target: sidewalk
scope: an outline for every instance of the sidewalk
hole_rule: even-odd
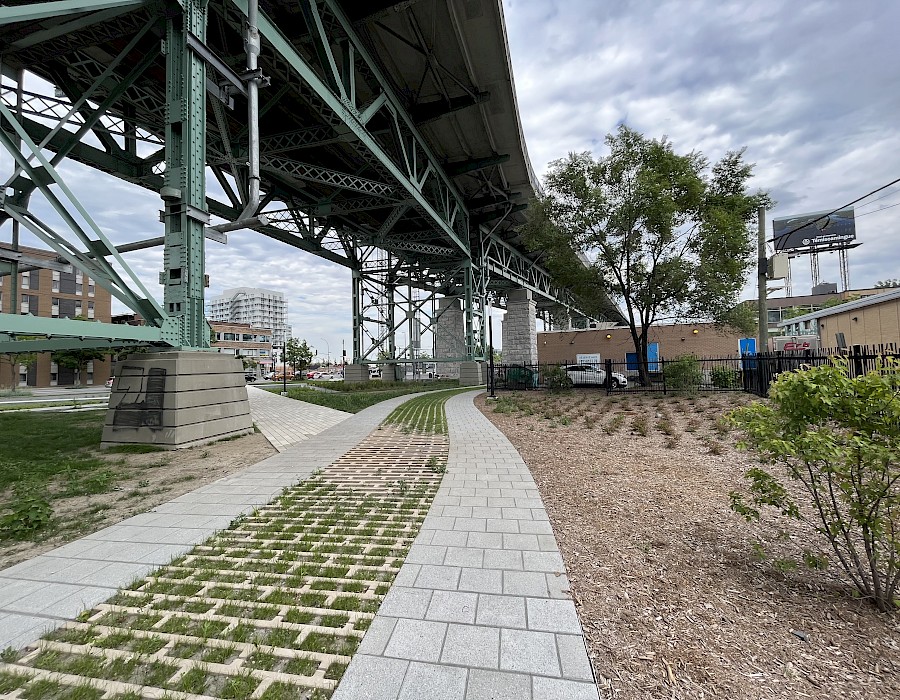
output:
[[[272,500],[286,487],[294,484],[335,460],[365,437],[406,397],[385,402],[354,415],[290,399],[254,388],[249,393],[254,420],[265,434],[273,436],[281,453],[157,507],[0,572],[0,650],[9,646],[21,647],[36,641],[41,635],[116,593],[118,589],[181,555],[216,532],[227,527],[234,518]],[[308,439],[318,433],[317,440]]]
[[[423,527],[332,700],[529,700],[597,700],[598,696],[574,603],[570,599],[564,565],[534,480],[513,445],[473,406],[473,394],[462,394],[447,401],[450,444],[448,469]]]
[[[575,607],[569,595],[564,566],[535,482],[514,447],[473,405],[474,392],[453,396],[446,405],[449,428],[448,467],[419,533],[380,606],[362,640],[334,694],[333,700],[599,700]],[[191,549],[240,514],[273,500],[284,489],[333,464],[369,437],[395,407],[416,395],[408,395],[377,404],[262,462],[128,520],[0,573],[0,648],[27,646],[46,632],[111,597],[121,588]],[[254,406],[269,410],[262,423],[284,419],[278,403],[294,412],[297,402],[256,395]],[[335,473],[351,484],[359,471],[377,466],[363,451]],[[387,460],[378,472],[392,468],[388,451],[380,451]],[[305,537],[303,524],[292,537]],[[350,592],[343,595],[371,597],[368,593]],[[310,589],[307,595],[326,597]]]

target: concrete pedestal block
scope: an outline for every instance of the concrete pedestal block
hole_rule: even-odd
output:
[[[486,380],[485,362],[464,362],[460,363],[460,373],[459,380],[461,386],[477,386],[485,384]]]
[[[359,382],[368,381],[370,378],[368,365],[364,364],[351,364],[344,367],[344,380],[347,382]]]
[[[253,428],[242,363],[235,357],[212,352],[188,351],[171,351],[130,355],[126,360],[119,362],[102,435],[102,446],[137,443],[157,445],[167,449],[179,449],[252,432]]]

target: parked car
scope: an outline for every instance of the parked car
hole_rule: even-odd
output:
[[[566,374],[573,386],[603,386],[606,382],[606,371],[589,365],[568,365],[565,369]],[[628,384],[628,380],[626,376],[613,371],[611,381],[612,388],[617,389],[625,388]]]
[[[249,383],[252,382],[256,381],[257,378],[255,374],[254,374],[249,373],[245,374],[245,381]]]

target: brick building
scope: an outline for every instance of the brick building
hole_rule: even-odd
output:
[[[900,289],[892,289],[867,297],[785,320],[780,323],[780,332],[786,335],[818,335],[823,348],[893,345],[900,345]]]
[[[9,275],[0,275],[0,312],[55,318],[84,318],[109,323],[111,316],[111,294],[78,270],[71,272],[32,268],[19,274],[16,281]],[[0,387],[23,386],[35,387],[74,386],[76,370],[57,366],[52,360],[51,353],[40,353],[34,363],[14,367],[7,357],[0,356]],[[102,360],[91,362],[81,378],[81,385],[103,385],[110,375],[110,361],[108,357]],[[58,257],[54,252],[20,246],[20,252],[34,258],[57,261]],[[17,298],[16,309],[12,308],[12,286],[16,283]],[[11,250],[10,246],[0,245],[4,249]]]
[[[215,340],[210,346],[220,353],[230,354],[257,362],[257,367],[247,371],[259,377],[274,370],[273,343],[273,333],[272,329],[254,327],[249,324],[221,322],[209,320],[210,325],[215,335]]]
[[[628,353],[634,353],[634,345],[628,327],[616,327],[603,329],[585,329],[543,332],[537,334],[538,363],[577,363],[577,354],[588,354],[599,355],[602,360],[610,359],[615,362],[624,362]],[[658,358],[671,359],[682,355],[691,354],[701,357],[739,357],[739,340],[746,335],[731,329],[724,330],[711,323],[660,325],[650,327],[648,342],[658,344]]]

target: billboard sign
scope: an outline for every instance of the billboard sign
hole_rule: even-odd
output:
[[[773,219],[774,245],[776,252],[798,250],[811,252],[819,249],[838,248],[856,241],[854,209],[849,207],[830,214],[826,211]]]

